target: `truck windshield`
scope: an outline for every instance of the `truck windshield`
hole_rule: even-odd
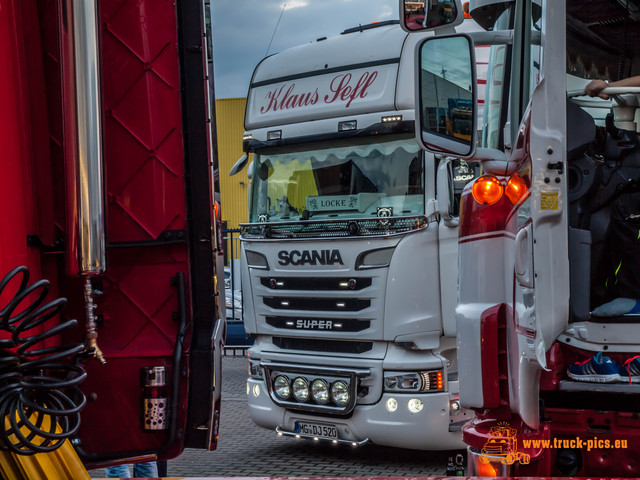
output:
[[[331,149],[325,144],[305,145],[306,149],[293,151],[280,149],[257,153],[254,162],[250,222],[269,222],[334,218],[374,218],[378,216],[403,216],[424,214],[424,177],[422,157],[418,144],[413,138],[397,138],[381,143],[379,137],[360,141],[352,139],[347,143],[331,143]]]

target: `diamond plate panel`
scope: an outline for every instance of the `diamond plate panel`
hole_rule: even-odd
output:
[[[162,232],[174,224],[177,219],[182,218],[184,224],[184,204],[179,201],[185,198],[184,186],[182,182],[182,177],[177,177],[156,159],[152,159],[143,165],[141,169],[133,176],[125,188],[115,196],[117,204],[153,238],[158,238]]]
[[[155,149],[168,135],[171,131],[180,127],[176,122],[180,117],[179,99],[177,90],[171,88],[152,72],[147,71],[137,79],[117,105],[110,108],[112,115],[142,143],[149,149]]]
[[[178,310],[177,291],[171,284],[171,278],[185,266],[174,261],[164,252],[166,259],[156,263],[152,260],[155,253],[148,251],[144,253],[131,249],[126,252],[119,252],[112,256],[114,263],[103,280],[104,294],[98,302],[98,312],[104,316],[104,326],[100,330],[100,341],[104,350],[111,353],[139,355],[172,355],[177,325],[173,320],[173,313]]]
[[[124,2],[105,19],[105,27],[119,39],[144,62],[151,62],[168,43],[175,43],[175,8],[172,0],[130,0]],[[174,32],[174,37],[167,35],[158,35],[159,32]],[[153,35],[148,34],[153,31]]]
[[[108,232],[110,242],[155,240],[165,229],[183,229],[186,216],[184,201],[183,155],[175,10],[174,2],[162,0],[125,0],[102,3],[102,52],[104,95],[103,100],[106,113],[105,150]]]
[[[109,58],[103,58],[102,62],[104,66],[102,70],[103,80],[103,101],[108,108],[113,108],[125,96],[127,92],[136,81],[145,71],[145,64],[129,49],[108,31],[104,31],[103,37],[101,40],[104,52],[108,52]],[[111,68],[110,65],[117,65],[119,68]]]

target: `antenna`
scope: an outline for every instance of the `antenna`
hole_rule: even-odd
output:
[[[282,7],[281,12],[273,32],[272,36],[265,53],[265,57],[266,57],[271,46],[272,42],[274,38],[280,22],[283,14],[286,7],[286,3],[284,3]]]

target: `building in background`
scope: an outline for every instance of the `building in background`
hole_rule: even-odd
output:
[[[247,175],[248,167],[231,178],[228,174],[229,170],[244,153],[242,149],[242,138],[244,131],[244,116],[246,105],[246,98],[228,98],[224,99],[216,99],[216,106],[219,174],[222,212],[222,219],[226,224],[226,229],[237,229],[240,223],[248,222],[248,202],[249,180]],[[234,250],[234,257],[237,258],[237,254]]]

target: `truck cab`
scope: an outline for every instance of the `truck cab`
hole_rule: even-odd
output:
[[[454,159],[438,159],[421,151],[414,138],[413,52],[417,39],[402,31],[395,20],[345,30],[341,35],[286,50],[263,60],[255,69],[248,96],[244,140],[245,150],[253,155],[249,221],[242,233],[244,325],[256,342],[249,350],[248,402],[253,422],[282,435],[357,445],[367,443],[424,450],[453,449],[461,447],[460,427],[471,413],[459,408],[454,312],[457,278],[457,199],[466,180],[475,176],[475,168]]]

